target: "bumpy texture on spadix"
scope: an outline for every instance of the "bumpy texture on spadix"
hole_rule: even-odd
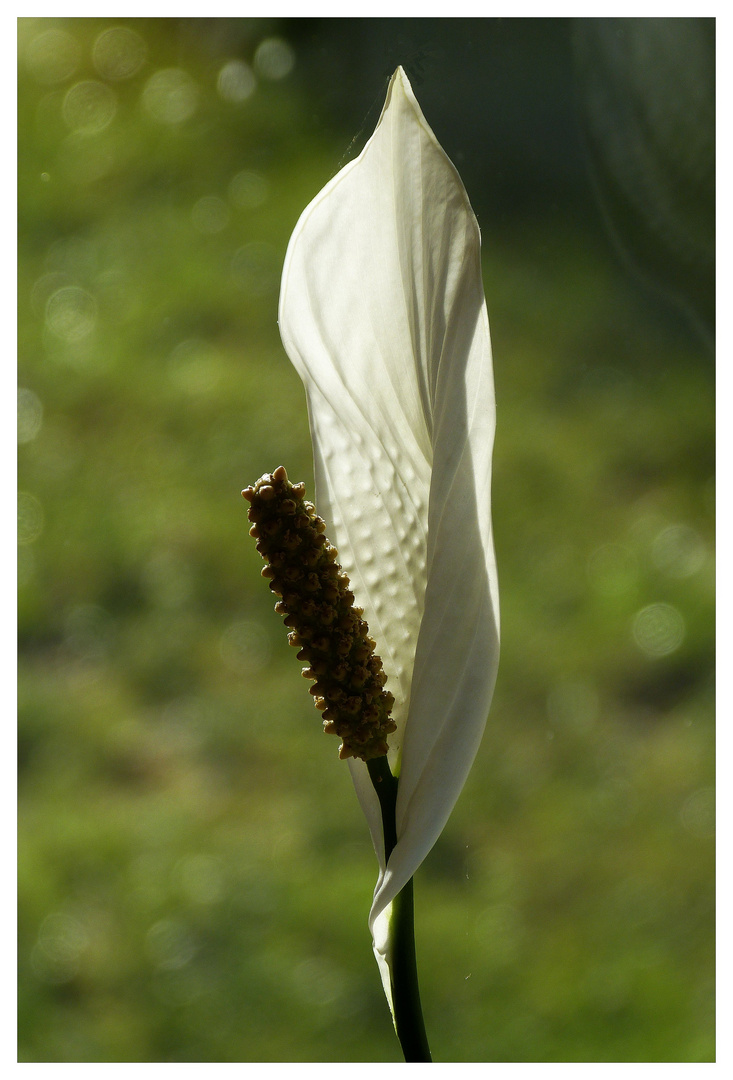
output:
[[[389,714],[395,698],[383,689],[386,679],[380,657],[374,653],[375,643],[369,636],[362,609],[355,607],[349,579],[337,562],[337,551],[325,536],[325,523],[316,513],[313,504],[304,500],[305,484],[291,484],[284,467],[280,466],[271,474],[266,474],[241,493],[250,503],[248,515],[258,551],[269,564],[261,570],[271,589],[280,598],[274,609],[285,617],[285,625],[290,628],[289,643],[299,649],[297,658],[309,662],[301,674],[315,682],[310,689],[317,709],[322,712],[324,732],[341,737],[340,758],[356,757],[364,761],[388,754],[387,736],[397,729]]]
[[[489,329],[482,284],[479,229],[460,178],[427,124],[401,67],[390,80],[386,102],[375,131],[359,157],[340,171],[305,210],[291,238],[283,274],[279,318],[283,343],[306,388],[315,460],[316,498],[387,671],[397,729],[390,737],[389,763],[399,775],[396,845],[386,865],[378,801],[363,762],[348,762],[370,827],[381,869],[369,920],[388,999],[390,995],[389,905],[436,841],[462,788],[484,729],[498,661],[498,598],[490,513],[491,460],[495,412]]]

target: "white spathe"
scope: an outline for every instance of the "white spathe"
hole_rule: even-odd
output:
[[[387,998],[391,1005],[389,919],[391,901],[412,876],[440,834],[464,784],[484,730],[498,665],[499,617],[490,499],[495,407],[489,327],[481,275],[479,228],[461,179],[431,131],[401,67],[393,74],[378,125],[359,157],[343,168],[305,209],[291,237],[283,270],[279,315],[282,341],[306,388],[314,453],[317,503],[378,647],[395,701],[396,732],[390,738],[390,765],[398,772],[397,843],[386,866],[379,805],[364,762],[349,760],[354,781],[381,865],[369,921]]]

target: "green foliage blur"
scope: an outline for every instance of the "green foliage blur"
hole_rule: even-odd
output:
[[[19,56],[19,706],[19,1058],[26,1062],[400,1061],[365,924],[377,868],[368,833],[334,740],[324,737],[260,571],[239,490],[280,463],[312,490],[310,446],[303,390],[280,345],[276,322],[279,275],[289,235],[302,209],[345,160],[352,134],[317,101],[298,35],[319,29],[271,20],[43,19],[20,19]],[[691,323],[622,266],[600,228],[549,202],[533,218],[482,211],[485,282],[493,335],[498,408],[493,511],[502,598],[502,662],[487,733],[469,781],[444,834],[416,878],[417,947],[427,1028],[436,1061],[708,1061],[714,1059],[713,486],[713,378],[711,358]],[[380,88],[364,88],[364,113]]]

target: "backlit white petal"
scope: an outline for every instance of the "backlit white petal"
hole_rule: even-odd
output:
[[[488,321],[481,280],[479,229],[460,179],[426,122],[401,67],[392,78],[378,127],[358,158],[342,169],[305,210],[291,239],[284,267],[279,320],[284,345],[306,388],[314,451],[317,501],[377,644],[396,699],[390,763],[400,771],[397,813],[398,842],[385,868],[379,806],[363,762],[350,762],[357,792],[370,826],[381,868],[370,919],[378,961],[388,990],[388,906],[434,844],[462,788],[485,726],[498,661],[498,602],[490,513],[490,482],[495,410]]]

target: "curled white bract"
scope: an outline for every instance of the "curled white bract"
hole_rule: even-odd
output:
[[[490,495],[495,406],[489,327],[482,283],[479,228],[460,177],[427,124],[402,67],[392,77],[379,123],[360,155],[333,178],[304,211],[291,237],[283,272],[279,316],[282,343],[305,385],[314,451],[317,502],[388,673],[397,730],[391,738],[390,763],[399,776],[396,845],[386,865],[379,805],[364,762],[349,761],[356,789],[370,828],[381,867],[369,920],[385,990],[391,1005],[389,907],[438,838],[465,782],[485,726],[498,665],[499,618]]]

